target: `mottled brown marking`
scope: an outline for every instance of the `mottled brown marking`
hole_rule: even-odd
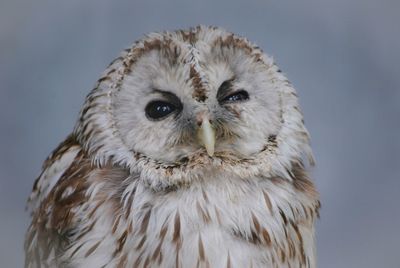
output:
[[[135,249],[138,250],[142,248],[146,240],[146,236],[145,234],[139,242]]]
[[[309,196],[313,198],[313,199],[318,198],[318,192],[317,192],[315,187],[311,180],[308,177],[308,175],[305,170],[300,164],[296,163],[294,163],[293,165],[292,163],[292,168],[291,172],[293,175],[293,185],[297,190],[305,193]]]
[[[279,208],[279,212],[284,223],[284,225],[287,225],[288,221],[286,216],[281,208]]]
[[[286,260],[286,255],[283,249],[281,248],[279,248],[280,259],[283,264]]]
[[[162,252],[160,252],[157,263],[158,263],[159,266],[161,264],[163,259],[163,255]]]
[[[241,117],[241,111],[239,107],[235,106],[226,106],[225,108],[233,114],[236,118],[240,119]]]
[[[167,176],[171,176],[173,173],[173,168],[172,167],[169,167],[165,168],[165,175]]]
[[[309,219],[310,214],[309,216],[307,208],[303,205],[305,204],[301,204],[301,206],[302,208],[306,219]]]
[[[321,202],[318,200],[315,207],[315,212],[317,216],[317,218],[320,218],[320,212],[319,211],[321,207]]]
[[[117,247],[114,252],[113,255],[114,256],[115,256],[122,251],[123,248],[125,244],[127,237],[127,231],[126,229],[118,239],[117,242]]]
[[[230,254],[228,250],[227,261],[226,268],[232,268]]]
[[[291,211],[293,218],[297,217],[296,216],[296,214],[291,204],[289,204],[289,207]]]
[[[271,246],[271,239],[268,231],[264,228],[262,231],[262,236],[264,240],[268,246]]]
[[[211,219],[211,218],[207,210],[204,211],[204,210],[201,206],[199,202],[197,200],[196,205],[196,207],[198,211],[198,212],[202,217],[204,222],[206,223],[210,223]]]
[[[157,259],[161,253],[162,242],[161,240],[158,244],[158,245],[154,251],[151,259],[153,260],[153,261]]]
[[[274,255],[271,255],[271,260],[272,264],[276,264],[276,261]],[[275,266],[273,267],[280,268],[276,266]]]
[[[253,214],[255,213],[251,213],[252,215],[252,219],[255,230],[258,233],[260,233],[261,228],[260,225],[259,221],[255,215]]]
[[[175,267],[179,268],[180,267],[181,267],[179,259],[179,254],[180,250],[179,247],[176,251],[175,262]]]
[[[288,239],[288,232],[287,228],[283,227],[285,228],[282,230],[284,230],[285,238]]]
[[[127,259],[127,254],[123,254],[120,258],[118,264],[117,263],[117,268],[122,268],[126,267]]]
[[[133,229],[133,225],[131,220],[128,225],[128,233],[132,233]]]
[[[203,102],[207,99],[206,90],[201,80],[201,76],[200,75],[197,71],[193,65],[191,65],[190,68],[190,73],[189,75],[192,82],[192,86],[194,87],[194,90],[192,94],[192,97],[199,102]]]
[[[197,42],[198,38],[198,30],[199,32],[200,28],[192,28],[187,31],[182,30],[178,31],[181,34],[183,41],[187,42],[192,45],[193,45]]]
[[[202,195],[205,201],[205,202],[209,202],[209,200],[207,194],[203,188],[202,189]]]
[[[253,230],[251,230],[251,237],[249,238],[248,239],[249,242],[255,244],[260,244],[261,242],[259,234],[257,233]]]
[[[241,230],[233,229],[232,231],[233,235],[250,243],[257,245],[261,243],[262,242],[261,239],[260,234],[256,232],[256,231],[252,229],[251,231],[251,235],[249,236]]]
[[[143,267],[145,268],[149,267],[150,261],[150,256],[147,256],[144,263]]]
[[[139,267],[142,260],[142,254],[144,253],[139,254],[139,255],[136,259],[133,267]]]
[[[63,230],[70,229],[75,215],[74,215],[73,210],[84,203],[88,198],[85,194],[88,187],[86,180],[92,170],[91,162],[82,151],[75,158],[70,167],[66,170],[52,190],[42,203],[37,216],[42,223],[49,222],[51,227],[52,228],[62,233]],[[63,194],[68,187],[75,189],[71,194],[63,198]],[[52,212],[49,216],[47,212],[49,210]]]
[[[47,157],[42,166],[42,170],[41,174],[37,177],[33,185],[32,192],[32,194],[33,194],[39,195],[41,192],[43,190],[38,188],[39,182],[42,177],[43,173],[56,161],[60,159],[67,151],[73,148],[78,148],[79,144],[77,140],[75,135],[71,134],[63,141],[63,142],[59,144],[55,150]],[[31,199],[33,195],[32,195],[31,196],[28,200],[28,202],[32,201]]]
[[[94,214],[101,205],[105,203],[106,200],[104,200],[106,199],[102,200],[99,202],[97,204],[88,215],[88,218],[92,218]]]
[[[31,245],[33,238],[37,235],[37,231],[34,229],[33,228],[32,223],[29,227],[27,234],[26,242],[25,246],[26,248],[26,245]]]
[[[76,240],[80,240],[82,238],[91,231],[94,227],[97,221],[98,220],[94,220],[89,226],[90,227],[87,227],[83,228],[81,232],[77,238],[76,239]]]
[[[310,214],[312,219],[314,219],[314,212],[313,208],[309,207],[309,214]]]
[[[42,168],[43,170],[47,169],[50,165],[61,158],[64,154],[66,152],[70,149],[75,146],[79,146],[79,142],[77,140],[75,135],[74,134],[70,134],[63,142],[59,144],[57,148],[50,154],[44,162]]]
[[[296,252],[293,240],[291,239],[288,240],[289,254],[289,258],[292,259],[295,257]]]
[[[90,248],[89,249],[84,256],[86,258],[90,255],[95,251],[102,241],[99,241],[96,243]]]
[[[274,176],[272,177],[267,177],[269,181],[270,181],[277,186],[281,185],[285,183],[285,181],[282,177]]]
[[[223,48],[225,47],[231,49],[239,49],[243,51],[248,55],[256,62],[261,62],[262,60],[262,53],[261,49],[251,45],[246,39],[238,37],[233,34],[229,34],[228,36],[218,38],[213,45],[213,46]]]
[[[168,228],[167,226],[169,225],[166,225],[162,227],[160,231],[159,236],[161,240],[162,241],[163,241],[167,232]]]
[[[129,216],[130,214],[131,216],[131,206],[133,198],[132,196],[132,194],[129,198],[127,209],[125,213],[125,220],[128,220]]]
[[[303,238],[297,225],[292,221],[291,220],[291,225],[295,231],[296,234],[299,241],[300,251],[301,257],[301,261],[304,265],[306,262],[306,257],[304,249],[304,245]]]
[[[121,215],[119,215],[115,221],[114,221],[112,229],[112,234],[113,234],[115,233],[120,221],[121,217]]]
[[[124,60],[124,56],[120,56],[111,61],[109,65],[108,64],[109,67],[114,64],[118,61],[120,62]],[[125,51],[128,52],[130,51]],[[125,52],[124,54],[126,54]]]
[[[199,235],[199,239],[198,244],[199,253],[200,261],[205,261],[205,252],[203,243],[201,237],[201,235]]]
[[[107,71],[107,75],[109,75],[109,76],[117,71],[116,70],[115,68],[112,68]]]
[[[223,224],[222,223],[221,216],[219,211],[215,206],[214,208],[217,219],[219,225]]]
[[[163,37],[161,40],[157,39],[152,40],[143,42],[143,47],[133,47],[133,54],[134,56],[132,60],[128,62],[127,70],[129,70],[131,66],[135,61],[143,55],[149,52],[154,50],[158,51],[162,54],[163,58],[168,60],[170,65],[175,65],[177,62],[180,52],[181,54],[180,48],[173,40],[168,37]]]
[[[75,250],[71,253],[70,258],[72,258],[81,248],[85,243],[86,242],[82,242],[79,246],[75,248]]]
[[[265,191],[263,191],[263,194],[266,205],[268,208],[271,214],[273,214],[272,205],[270,198],[267,192]]]
[[[98,79],[98,81],[97,81],[99,84],[105,81],[110,80],[111,80],[111,77],[108,75],[106,75]]]
[[[175,215],[174,224],[173,241],[173,242],[178,243],[180,242],[180,231],[181,225],[179,211],[177,211]]]
[[[221,140],[232,141],[235,139],[240,138],[231,128],[227,126],[228,121],[218,118],[214,121],[213,122],[213,126],[215,127],[216,135],[216,140]],[[218,155],[222,155],[224,154],[223,152],[219,152]],[[229,110],[230,110],[230,107],[225,107]]]
[[[148,227],[149,221],[151,214],[151,207],[146,213],[143,218],[141,224],[140,230],[140,234],[144,234],[146,231]]]

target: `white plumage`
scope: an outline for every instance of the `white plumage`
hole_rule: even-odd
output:
[[[192,29],[150,34],[122,53],[106,70],[91,93],[87,97],[74,131],[44,163],[43,171],[35,183],[30,202],[33,214],[26,240],[26,267],[54,266],[59,267],[315,267],[314,223],[319,207],[318,194],[305,172],[304,164],[309,161],[313,162],[309,141],[294,89],[270,58],[247,40],[218,28],[201,26]]]

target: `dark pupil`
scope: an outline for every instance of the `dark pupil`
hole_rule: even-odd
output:
[[[173,112],[176,108],[174,105],[164,101],[153,101],[148,104],[145,109],[146,115],[152,119],[159,119],[164,117]]]
[[[231,102],[243,101],[248,99],[249,97],[248,93],[247,92],[243,90],[244,91],[240,91],[228,96],[224,99],[224,101]]]

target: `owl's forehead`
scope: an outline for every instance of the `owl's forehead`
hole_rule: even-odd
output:
[[[185,31],[181,30],[173,32],[156,33],[150,34],[145,38],[134,45],[129,54],[132,58],[130,73],[134,76],[146,77],[147,87],[173,91],[177,90],[183,92],[185,96],[189,95],[198,102],[205,102],[213,90],[217,88],[223,81],[235,78],[240,79],[244,74],[257,72],[260,67],[265,67],[262,51],[245,39],[218,28],[204,27],[198,27]]]

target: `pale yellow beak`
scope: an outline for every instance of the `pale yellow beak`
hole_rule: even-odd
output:
[[[201,123],[201,124],[198,130],[198,137],[200,141],[205,148],[209,156],[213,156],[214,155],[215,143],[215,131],[212,126],[209,120],[210,119],[204,119]]]

